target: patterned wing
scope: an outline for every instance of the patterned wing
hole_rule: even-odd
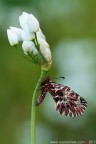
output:
[[[36,104],[36,106],[39,106],[43,101],[48,90],[47,88],[41,88],[41,94],[38,98]]]
[[[47,77],[42,81],[41,86],[41,94],[38,98],[36,104],[36,106],[40,105],[43,101],[45,97],[48,90],[50,79],[50,77]]]
[[[83,114],[87,106],[87,103],[84,98],[83,98],[76,93],[68,87],[67,86],[63,86],[59,84],[53,83],[52,81],[49,91],[53,98],[56,103],[56,109],[60,114],[64,114],[65,116],[76,117],[77,117]]]

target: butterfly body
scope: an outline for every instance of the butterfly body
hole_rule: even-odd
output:
[[[60,114],[64,114],[66,116],[75,117],[79,116],[83,114],[87,106],[87,103],[84,98],[83,98],[78,94],[73,91],[73,89],[72,91],[70,87],[61,85],[61,84],[56,83],[51,81],[50,77],[47,77],[42,81],[41,86],[41,94],[37,100],[36,106],[37,104],[37,106],[41,104],[43,101],[45,97],[47,92],[49,92],[52,96],[56,104],[56,109]]]

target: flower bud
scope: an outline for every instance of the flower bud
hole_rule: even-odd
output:
[[[46,38],[44,34],[43,33],[39,27],[39,29],[37,33],[36,32],[38,41],[39,39],[43,39],[46,40]]]
[[[50,48],[48,43],[43,39],[39,39],[40,50],[42,54],[46,61],[46,62],[41,65],[41,68],[44,70],[49,70],[51,66],[52,62],[52,57]]]
[[[18,37],[16,33],[12,32],[12,30],[8,29],[7,32],[9,42],[11,46],[13,46],[19,43]]]
[[[43,48],[49,47],[49,45],[46,41],[45,39],[40,38],[39,37],[38,42],[40,46],[40,49],[45,49]]]
[[[22,28],[25,32],[28,31],[31,33],[37,32],[39,29],[39,23],[37,19],[31,14],[29,14],[25,12],[23,12],[22,15],[19,16],[19,18],[20,24]]]
[[[28,14],[28,20],[27,18],[28,22],[27,20],[28,28],[31,33],[36,32],[39,30],[39,23],[37,19],[31,14]]]
[[[23,29],[21,33],[22,39],[24,41],[29,41],[35,39],[35,34],[33,32],[32,34],[28,31],[26,29],[26,33]]]
[[[23,12],[22,15],[19,16],[19,20],[21,28],[26,31],[27,30],[28,30],[27,22],[28,14],[29,13]]]
[[[22,47],[25,54],[32,53],[34,54],[32,55],[36,55],[38,52],[36,48],[35,47],[34,43],[31,41],[25,41],[22,43]]]
[[[18,41],[22,41],[22,37],[21,34],[23,30],[19,28],[14,27],[10,27],[10,30],[17,35],[18,39]]]

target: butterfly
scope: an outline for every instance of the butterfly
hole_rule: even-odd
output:
[[[49,92],[51,95],[56,104],[56,111],[57,111],[62,115],[73,117],[77,117],[82,115],[84,112],[87,106],[87,103],[85,99],[75,92],[69,87],[68,86],[64,86],[60,84],[53,82],[52,81],[49,76],[47,77],[42,81],[41,86],[41,94],[38,98],[36,104],[36,106],[38,106],[42,103],[45,98],[47,92]]]

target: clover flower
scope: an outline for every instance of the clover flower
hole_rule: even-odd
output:
[[[28,53],[33,53],[35,55],[39,54],[38,53],[37,49],[35,47],[34,43],[31,41],[24,41],[22,44],[22,46],[24,53],[28,55]]]
[[[40,25],[38,20],[31,14],[29,14],[25,12],[24,12],[19,16],[19,20],[21,28],[14,27],[10,27],[7,31],[8,39],[11,46],[14,46],[20,43],[22,43],[22,47],[23,53],[26,57],[27,59],[28,55],[32,60],[33,62],[37,64],[38,63],[41,67],[42,70],[44,70],[48,71],[50,69],[52,62],[52,58],[50,49],[49,45],[46,41],[46,37],[45,36],[40,28]]]
[[[7,32],[9,42],[11,46],[13,46],[19,43],[19,39],[17,34],[10,29],[8,29]]]

